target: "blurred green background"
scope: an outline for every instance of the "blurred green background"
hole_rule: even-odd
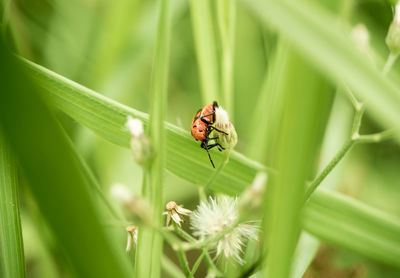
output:
[[[153,59],[157,17],[157,1],[121,0],[116,1],[98,0],[3,0],[2,10],[3,24],[3,34],[13,42],[14,51],[24,57],[111,98],[139,110],[149,112],[149,92]],[[252,113],[259,97],[272,55],[276,50],[277,37],[273,31],[266,28],[239,3],[236,18],[234,73],[234,112],[232,116],[239,138],[236,151],[252,156],[250,145],[254,118]],[[324,183],[336,186],[342,192],[384,211],[400,216],[400,180],[399,176],[400,149],[394,142],[356,146],[332,176]],[[172,3],[172,30],[167,118],[169,122],[188,130],[195,111],[203,105],[201,94],[199,74],[188,1],[177,0]],[[71,138],[94,172],[105,192],[115,183],[127,184],[134,192],[140,193],[141,177],[141,168],[133,162],[130,151],[111,144],[95,135],[60,112],[59,117]],[[67,277],[71,275],[61,252],[55,243],[28,190],[24,186],[20,187],[22,223],[28,277]],[[400,277],[400,271],[369,260],[348,251],[322,245],[305,277]],[[377,60],[380,64],[388,54],[384,41],[388,27],[392,19],[392,9],[389,1],[360,0],[356,1],[344,1],[349,15],[344,23],[353,26],[359,23],[365,24],[370,33],[371,46],[377,54]],[[341,95],[337,95],[321,157],[321,163],[329,159],[341,145],[350,128],[352,113],[351,104]],[[197,187],[167,172],[165,191],[166,200],[173,200],[193,210],[197,202]],[[367,112],[362,129],[362,134],[381,130]],[[323,1],[327,8],[339,15],[341,11],[330,1]],[[124,248],[125,233],[122,229],[120,236],[120,248]],[[398,64],[394,70],[397,75],[400,71]],[[216,46],[220,55],[220,45]]]

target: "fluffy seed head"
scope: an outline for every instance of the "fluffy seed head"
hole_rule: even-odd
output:
[[[210,197],[209,202],[201,202],[196,211],[192,215],[190,219],[194,235],[199,237],[202,240],[215,236],[235,226],[238,219],[238,203],[237,198],[222,196],[215,199]],[[245,241],[250,238],[256,239],[256,226],[249,224],[239,224],[234,229],[227,233],[218,241],[214,247],[217,252],[217,256],[223,254],[227,258],[231,257],[241,264],[243,263],[241,256],[243,246]]]
[[[214,133],[217,138],[217,142],[221,144],[223,148],[230,150],[234,148],[237,143],[237,134],[235,129],[232,123],[230,122],[228,114],[226,110],[225,110],[221,107],[217,107],[215,110],[215,127],[220,130],[224,132],[225,133],[223,133],[216,131]]]

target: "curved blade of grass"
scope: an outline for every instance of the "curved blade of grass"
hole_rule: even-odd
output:
[[[73,118],[106,139],[116,144],[129,148],[130,135],[125,126],[127,114],[140,119],[148,126],[148,115],[118,103],[40,66],[26,60],[23,60],[37,82],[43,89],[49,92],[58,107]],[[167,169],[178,176],[197,184],[206,185],[212,173],[212,168],[209,162],[207,155],[192,138],[188,132],[173,125],[166,123],[167,151]],[[248,159],[239,153],[232,151],[230,157],[230,162],[216,178],[210,189],[232,195],[241,191],[251,183],[256,173],[265,170],[264,166]],[[224,158],[221,152],[212,151],[213,158],[217,165]]]
[[[329,243],[335,244],[351,250],[387,264],[400,268],[400,219],[382,212],[344,195],[323,189],[319,189],[312,198],[305,208],[302,219],[304,229],[313,235]]]
[[[25,277],[25,264],[23,242],[21,228],[19,209],[18,188],[17,190],[18,182],[16,163],[12,158],[6,145],[0,136],[0,274],[4,277],[13,277],[18,278]]]
[[[0,87],[0,125],[6,140],[13,151],[28,181],[32,192],[42,213],[50,225],[59,244],[67,256],[77,276],[82,277],[131,277],[131,270],[126,259],[116,248],[104,230],[100,222],[101,215],[89,191],[79,160],[76,156],[70,142],[59,124],[55,119],[42,96],[38,94],[34,85],[19,68],[16,59],[9,54],[5,46],[0,42]]]
[[[127,114],[142,119],[147,126],[148,122],[148,115],[118,103],[42,67],[28,61],[23,60],[26,67],[35,79],[40,87],[49,93],[59,108],[80,123],[86,126],[104,138],[116,144],[129,148],[129,134],[124,128]],[[380,252],[387,252],[387,256],[391,255],[393,264],[400,268],[400,255],[391,248],[377,243],[382,240],[382,233],[375,230],[358,229],[356,225],[353,229],[344,229],[340,235],[335,229],[326,230],[324,226],[320,225],[315,215],[319,216],[332,227],[339,225],[353,226],[353,219],[349,218],[338,220],[331,217],[323,210],[312,205],[317,202],[322,206],[333,209],[329,204],[331,198],[334,203],[342,194],[325,193],[323,202],[319,202],[321,189],[318,189],[307,205],[302,219],[305,230],[311,234],[317,235],[324,231],[324,239],[336,245],[353,250],[354,245],[348,242],[347,238],[352,238],[355,242],[360,234],[369,240],[368,244],[381,248]],[[208,173],[211,168],[206,156],[193,140],[187,132],[166,122],[167,152],[167,169],[185,180],[198,184],[206,184],[209,178],[203,173]],[[222,171],[211,188],[216,191],[232,195],[238,195],[250,184],[258,171],[266,170],[264,166],[247,158],[239,153],[231,151],[230,161]],[[341,202],[342,209],[348,209],[353,212],[358,210],[359,205],[354,206],[351,198],[347,202]],[[381,228],[392,232],[396,231],[400,236],[400,227],[391,221]],[[372,223],[377,221],[376,216],[370,216],[365,209],[358,212],[365,220],[371,218]],[[365,256],[376,258],[367,250],[361,250]],[[392,246],[399,245],[400,241],[392,238]],[[222,157],[216,152],[212,154],[217,160]],[[385,218],[390,217],[385,214]],[[357,248],[355,251],[360,252]]]
[[[337,21],[334,16],[311,1],[277,1],[243,0],[260,19],[265,24],[271,24],[286,38],[294,44],[298,50],[335,82],[340,81],[348,85],[361,100],[367,104],[368,110],[381,125],[387,128],[400,127],[400,88],[381,74],[356,48],[347,34],[349,30],[339,28]]]

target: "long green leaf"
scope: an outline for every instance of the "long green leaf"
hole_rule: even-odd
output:
[[[13,277],[18,278],[25,277],[25,267],[24,252],[21,228],[19,209],[18,188],[17,166],[2,138],[0,138],[0,274],[4,277]]]
[[[125,147],[129,147],[130,136],[125,127],[126,117],[130,115],[143,121],[146,127],[148,123],[148,115],[118,103],[38,65],[24,60],[39,86],[50,93],[58,107],[74,119],[86,126],[101,136],[114,143]],[[207,155],[191,137],[188,132],[168,123],[166,127],[167,147],[167,169],[178,176],[187,179],[193,183],[203,185],[207,183],[212,171]],[[248,159],[237,152],[231,152],[230,162],[216,178],[211,189],[233,195],[241,191],[251,183],[256,173],[266,169],[264,166]],[[217,165],[222,158],[221,153],[213,151],[212,155]]]
[[[313,63],[335,82],[340,81],[348,85],[361,100],[367,104],[367,108],[381,125],[388,128],[400,127],[400,88],[385,77],[359,52],[346,34],[349,30],[340,28],[335,17],[331,14],[311,1],[277,1],[243,0],[264,24],[273,25],[281,34],[295,45],[299,52],[305,55],[309,61]],[[400,140],[399,135],[396,139]]]
[[[400,219],[382,212],[344,195],[323,189],[319,189],[312,198],[305,209],[302,218],[303,228],[313,235],[329,243],[335,244],[354,251],[374,259],[399,268],[400,266]]]
[[[129,136],[124,127],[127,114],[142,119],[146,125],[148,121],[148,115],[120,104],[40,66],[25,60],[25,66],[36,80],[39,86],[51,95],[57,107],[76,120],[109,141],[129,148]],[[211,169],[206,156],[195,143],[187,132],[170,124],[166,123],[167,151],[167,169],[186,180],[198,184],[205,184],[208,180],[207,174]],[[222,171],[211,188],[215,191],[233,195],[240,194],[251,182],[258,171],[265,170],[264,166],[251,160],[236,152],[232,152],[230,161]],[[333,218],[324,210],[317,209],[314,205],[318,202],[322,207],[330,208],[329,202],[337,199],[341,194],[326,192],[323,196],[319,193],[322,189],[318,189],[306,208],[303,217],[303,227],[311,234],[321,234],[325,227],[316,222],[315,215],[322,216],[331,227],[338,225],[353,225],[353,219],[349,218],[339,220]],[[356,233],[351,229],[343,230],[341,236],[333,229],[324,233],[324,239],[334,244],[360,252],[347,242],[346,238],[362,235],[370,241],[382,240],[382,233],[375,230],[361,229]],[[387,246],[380,245],[381,252],[388,252],[392,257],[391,261],[393,265],[400,268],[400,255]],[[354,205],[357,201],[351,200],[341,203],[342,209],[348,209],[357,212],[359,205]],[[392,232],[396,231],[400,236],[400,227],[391,221],[381,228]],[[369,215],[365,209],[358,213],[365,219],[370,219],[372,224],[377,222],[377,216]],[[391,237],[391,244],[395,246],[400,244],[400,240]],[[376,256],[364,251],[362,254],[380,260]],[[212,155],[219,159],[220,155],[216,152]],[[385,214],[385,218],[390,217]]]
[[[0,40],[0,96],[0,127],[5,138],[16,157],[28,181],[33,195],[42,213],[48,222],[58,242],[68,258],[76,274],[80,277],[132,277],[128,262],[112,243],[111,239],[105,232],[101,223],[101,215],[90,193],[79,159],[75,154],[71,144],[43,98],[37,91],[36,87],[19,67],[18,60],[11,56]]]
[[[321,143],[333,98],[332,90],[324,79],[290,46],[286,52],[286,57],[282,70],[282,77],[276,87],[278,97],[284,105],[275,107],[272,121],[281,122],[277,134],[280,139],[276,145],[276,149],[272,154],[272,162],[280,173],[270,182],[265,195],[266,211],[264,215],[264,221],[266,225],[264,230],[265,236],[268,240],[268,251],[266,276],[271,277],[289,277],[291,268],[293,255],[300,231],[300,216],[304,198],[305,188],[305,180],[314,172],[313,168]]]

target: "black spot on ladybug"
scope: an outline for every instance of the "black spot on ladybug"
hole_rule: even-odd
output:
[[[198,126],[194,125],[193,124],[192,128],[196,128]]]
[[[201,129],[199,129],[198,132],[203,132],[203,130]]]

